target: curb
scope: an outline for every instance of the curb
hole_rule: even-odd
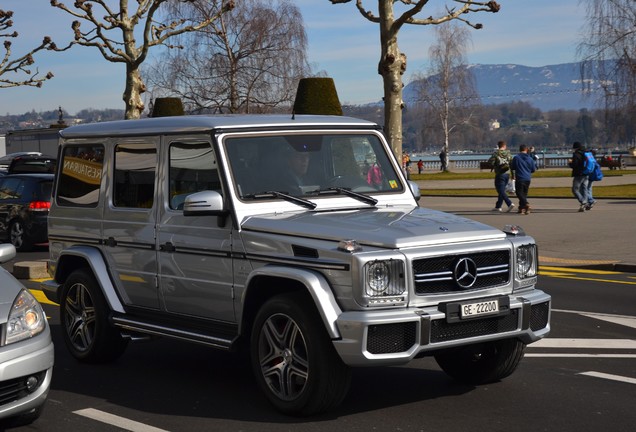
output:
[[[47,270],[46,261],[25,261],[21,262],[14,263],[12,272],[13,276],[17,279],[44,279],[50,277]]]

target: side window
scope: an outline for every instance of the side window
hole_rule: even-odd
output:
[[[101,183],[103,164],[104,146],[97,144],[93,145],[71,146],[65,147],[62,153],[61,171],[59,177],[56,194],[57,202],[60,206],[88,207],[96,207],[99,201],[99,190]]]
[[[0,200],[20,199],[23,190],[24,189],[23,182],[21,179],[14,178],[5,179],[0,186]]]
[[[206,142],[172,142],[170,146],[169,186],[170,208],[180,210],[187,195],[196,192],[206,190],[215,190],[221,193],[221,186],[218,172],[217,161],[210,143]]]
[[[115,147],[113,202],[114,207],[135,208],[151,208],[154,201],[154,190],[156,169],[157,153],[155,144],[120,144]]]

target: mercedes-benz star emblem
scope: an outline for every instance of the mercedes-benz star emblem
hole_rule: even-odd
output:
[[[454,270],[454,277],[457,284],[462,288],[467,289],[473,286],[477,279],[477,265],[472,259],[468,258],[461,258],[457,263]]]

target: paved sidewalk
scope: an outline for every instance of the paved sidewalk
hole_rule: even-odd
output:
[[[515,212],[507,213],[492,212],[496,198],[484,197],[421,197],[420,206],[449,212],[482,222],[501,229],[507,224],[519,225],[530,235],[535,238],[538,245],[541,265],[586,267],[631,272],[636,273],[636,200],[597,199],[597,203],[591,211],[582,213],[578,212],[579,206],[575,198],[565,199],[533,198],[530,192],[529,200],[532,210],[530,215],[520,215]],[[517,198],[510,198],[517,205]]]

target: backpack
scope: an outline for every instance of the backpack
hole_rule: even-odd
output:
[[[594,170],[597,163],[595,158],[593,154],[590,152],[585,152],[584,154],[583,167],[582,175],[584,175],[589,176]]]
[[[493,165],[493,169],[495,169],[496,173],[506,173],[509,169],[508,160],[498,152],[495,152],[488,161]]]
[[[600,164],[597,161],[595,164],[594,170],[590,173],[588,177],[589,181],[599,181],[603,179],[603,175]]]

